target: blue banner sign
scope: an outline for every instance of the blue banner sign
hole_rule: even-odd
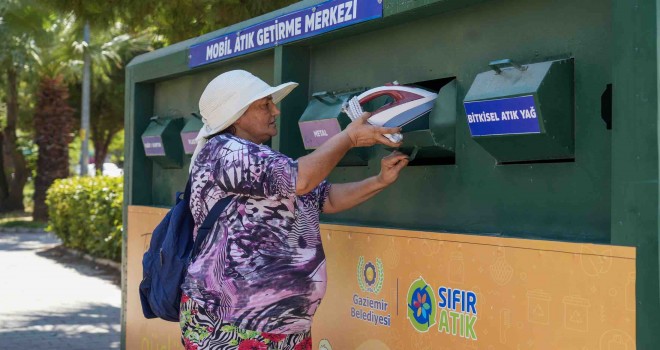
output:
[[[465,111],[472,136],[484,136],[541,133],[540,124],[537,115],[537,109],[532,95],[518,97],[490,100],[464,102]]]
[[[318,5],[287,14],[229,34],[190,47],[189,56],[189,67],[194,67],[230,58],[265,49],[328,32],[333,30],[369,20],[382,17],[382,0],[329,0]]]

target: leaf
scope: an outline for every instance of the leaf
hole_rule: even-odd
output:
[[[378,274],[377,284],[375,288],[375,293],[379,293],[381,290],[383,286],[384,276],[384,270],[382,262],[380,259],[377,259],[377,265],[379,273]]]
[[[430,309],[430,305],[427,303],[425,303],[424,302],[423,307],[425,310],[429,310]]]
[[[236,327],[232,325],[223,325],[220,330],[227,333],[232,332],[236,329]]]
[[[234,339],[232,339],[229,343],[229,345],[236,346],[239,344],[238,340]]]
[[[246,336],[250,339],[258,337],[261,333],[256,331],[246,331]]]
[[[106,201],[107,192],[119,194],[122,192],[121,178],[112,179],[105,177],[97,177],[95,178],[70,178],[59,180],[47,191],[47,200],[55,204],[49,206],[50,224],[54,232],[63,242],[66,246],[84,251],[96,257],[107,258],[118,261],[121,257],[122,223],[122,214],[120,209],[122,205],[122,197],[118,195]],[[189,322],[192,316],[189,311],[181,311],[181,321]],[[100,192],[100,188],[108,188],[106,192]],[[108,210],[109,205],[112,209]]]

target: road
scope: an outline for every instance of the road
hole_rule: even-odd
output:
[[[102,349],[119,349],[121,294],[118,271],[102,266],[96,266],[92,263],[66,253],[59,245],[59,241],[54,235],[47,233],[0,233],[0,349],[51,349],[55,350]]]

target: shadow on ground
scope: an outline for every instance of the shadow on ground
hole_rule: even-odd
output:
[[[117,307],[105,304],[87,304],[82,306],[59,312],[33,313],[26,313],[14,318],[10,327],[4,327],[0,331],[0,344],[25,345],[29,344],[37,348],[45,345],[47,349],[49,344],[69,344],[71,349],[96,349],[119,348],[120,327],[119,322],[119,311]]]
[[[50,244],[54,245],[60,242],[58,238],[51,234],[43,233],[36,234],[28,233],[8,233],[0,232],[0,251],[21,251],[32,250],[40,248],[45,244]]]
[[[37,252],[36,255],[53,260],[64,266],[75,270],[79,273],[84,275],[102,279],[110,282],[117,286],[121,287],[121,274],[118,270],[103,265],[97,264],[69,253],[63,246],[58,245],[51,248]]]

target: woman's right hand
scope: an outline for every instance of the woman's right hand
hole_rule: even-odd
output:
[[[372,125],[368,122],[368,118],[372,115],[366,111],[361,117],[356,119],[348,125],[344,131],[349,137],[351,139],[352,147],[366,147],[378,144],[382,144],[391,147],[399,147],[401,143],[395,143],[389,140],[384,134],[392,134],[401,132],[401,128],[389,128]]]

